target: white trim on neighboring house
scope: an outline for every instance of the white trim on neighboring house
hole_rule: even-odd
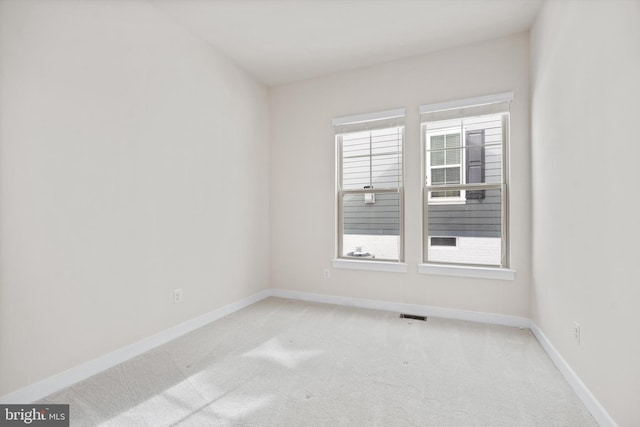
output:
[[[432,177],[434,169],[444,169],[457,167],[459,170],[459,182],[455,185],[463,185],[466,181],[465,160],[466,142],[465,140],[466,128],[462,126],[440,129],[433,131],[426,130],[426,124],[422,124],[421,131],[425,133],[426,155],[426,186],[433,186],[433,179]],[[454,134],[459,134],[460,144],[458,148],[448,149],[452,151],[460,150],[460,163],[448,165],[446,163],[442,165],[431,166],[431,158],[433,149],[431,147],[431,138],[435,136],[444,136]],[[430,193],[439,191],[432,188],[431,191],[427,191],[429,205],[440,204],[466,204],[466,199],[465,190],[457,190],[460,196],[446,197],[441,197],[433,198]],[[444,152],[448,150],[445,147]],[[441,191],[446,193],[446,190]]]
[[[34,402],[53,393],[168,342],[183,335],[270,296],[313,302],[380,310],[416,315],[427,316],[530,329],[566,380],[601,427],[618,427],[614,420],[555,348],[536,324],[529,319],[516,316],[479,312],[386,301],[331,295],[319,294],[271,288],[247,297],[165,330],[159,333],[50,377],[0,397],[0,404],[22,404]]]

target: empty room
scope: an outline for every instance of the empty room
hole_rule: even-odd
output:
[[[626,125],[640,119],[640,0],[0,0],[0,425],[147,426],[640,426],[640,249],[640,202],[636,200],[640,152],[640,133]]]

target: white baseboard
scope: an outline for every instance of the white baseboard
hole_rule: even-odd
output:
[[[398,312],[416,315],[430,316],[522,328],[531,330],[549,356],[601,427],[617,427],[615,421],[598,401],[534,322],[529,319],[515,316],[461,310],[350,297],[318,294],[280,289],[268,289],[215,310],[170,328],[166,330],[60,373],[0,397],[0,404],[21,404],[33,402],[168,342],[194,330],[270,296],[313,302]]]
[[[553,346],[536,324],[529,319],[520,317],[496,314],[426,306],[349,297],[326,295],[278,289],[271,289],[271,296],[314,302],[381,310],[399,312],[417,315],[438,317],[530,329],[569,384],[601,427],[618,427],[613,419]]]
[[[531,321],[531,330],[555,365],[578,396],[601,427],[617,427],[616,423],[610,415],[590,391],[575,372],[551,343],[534,321]]]
[[[0,397],[0,404],[24,404],[36,401],[53,393],[148,351],[223,317],[248,306],[271,295],[271,290],[265,290],[182,323],[146,338],[94,359],[35,383]]]
[[[517,327],[525,329],[529,329],[530,325],[530,319],[514,316],[461,310],[427,306],[406,303],[394,302],[348,297],[318,294],[278,289],[271,289],[272,296],[306,301],[380,310],[390,311],[423,316],[429,316],[505,326]]]

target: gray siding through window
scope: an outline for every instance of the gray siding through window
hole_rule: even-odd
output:
[[[400,195],[397,193],[377,193],[375,196],[375,203],[365,203],[364,198],[364,194],[350,194],[344,196],[343,205],[343,222],[344,234],[385,235],[400,235]]]
[[[400,235],[401,221],[400,212],[401,200],[399,192],[403,182],[402,154],[403,126],[344,134],[341,140],[341,188],[347,190],[377,189],[382,190],[394,190],[398,189],[398,193],[386,192],[362,194],[342,193],[342,215],[343,235]]]
[[[501,190],[475,190],[466,192],[465,196],[466,200],[462,203],[440,204],[428,204],[428,236],[447,237],[501,237]],[[465,154],[465,183],[500,183],[502,166],[502,130],[501,119],[494,116],[489,123],[481,118],[468,124],[465,136],[467,148]],[[348,194],[343,197],[343,234],[380,235],[400,235],[400,195],[396,193],[376,193],[374,203],[365,203],[365,194]]]
[[[429,205],[428,209],[429,221],[429,236],[451,237],[455,236],[466,237],[501,237],[501,197],[500,190],[482,190],[486,193],[484,199],[472,199],[463,204]]]
[[[428,209],[429,221],[429,236],[451,237],[455,236],[466,237],[501,237],[501,197],[500,190],[480,190],[478,191],[467,191],[467,201],[462,204],[431,204]],[[343,203],[343,226],[344,234],[384,235],[399,235],[400,229],[399,194],[387,193],[376,193],[375,198],[375,203],[365,203],[364,194],[345,195]],[[497,147],[483,147],[482,152],[484,159],[484,171],[477,174],[488,182],[500,182],[501,176],[501,149]],[[470,157],[477,162],[471,166],[478,165],[477,158]]]
[[[428,236],[455,237],[501,237],[501,190],[468,190],[465,195],[466,201],[460,204],[429,204],[428,209]],[[501,183],[502,158],[501,139],[501,127],[499,122],[490,126],[484,125],[482,130],[470,130],[466,132],[466,143],[467,147],[465,155],[466,183]]]

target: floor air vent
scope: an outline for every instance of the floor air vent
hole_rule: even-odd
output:
[[[404,314],[400,314],[400,318],[417,320],[424,321],[426,321],[428,317],[424,316],[420,316],[416,315],[406,314],[402,313]]]

